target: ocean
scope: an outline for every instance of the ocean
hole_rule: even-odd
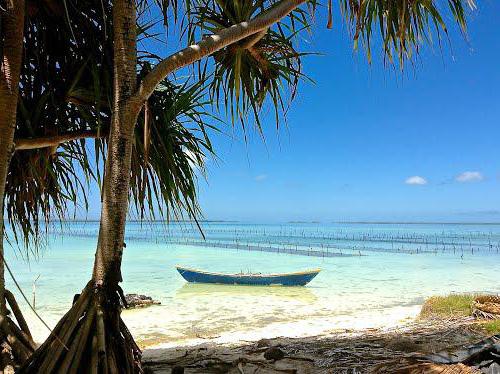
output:
[[[500,224],[442,224],[308,223],[300,222],[276,224],[225,222],[201,222],[205,239],[193,223],[128,222],[123,260],[124,292],[148,295],[161,302],[159,306],[122,312],[123,317],[138,342],[143,346],[172,346],[210,341],[223,342],[237,342],[277,336],[300,336],[366,328],[394,326],[415,317],[426,297],[454,292],[500,293]],[[49,326],[53,326],[70,307],[74,294],[79,292],[90,278],[97,239],[98,221],[57,223],[48,229],[47,242],[36,256],[25,257],[17,247],[6,246],[6,259],[26,296]],[[210,271],[275,273],[321,268],[320,274],[306,287],[269,287],[187,284],[174,268],[176,264]],[[50,332],[30,310],[6,271],[7,287],[15,294],[37,341],[42,341]]]

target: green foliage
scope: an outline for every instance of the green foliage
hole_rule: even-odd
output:
[[[406,60],[410,60],[417,54],[422,43],[432,43],[433,32],[441,41],[441,33],[448,34],[448,29],[443,16],[444,10],[440,9],[435,0],[341,0],[340,5],[346,21],[350,27],[354,42],[354,48],[358,48],[359,39],[366,50],[369,61],[371,61],[372,51],[372,40],[374,36],[374,31],[378,30],[384,55],[391,64],[397,58],[402,69]],[[466,31],[466,6],[468,5],[471,9],[475,8],[474,0],[448,0],[441,3],[446,3],[453,17],[463,31]]]
[[[205,175],[205,159],[214,155],[208,132],[216,129],[207,122],[212,117],[204,108],[204,87],[202,83],[177,85],[165,80],[149,99],[147,112],[142,112],[135,130],[136,134],[132,162],[131,190],[135,206],[142,219],[147,215],[154,217],[157,212],[164,217],[181,219],[186,212],[189,218],[196,220],[201,213],[197,199],[197,173]],[[160,202],[159,207],[155,202]]]
[[[75,165],[85,161],[86,156],[79,155],[73,150],[69,152],[62,147],[58,152],[54,153],[48,148],[20,152],[12,159],[10,169],[6,183],[5,207],[9,223],[13,229],[14,241],[22,240],[25,246],[31,248],[34,255],[40,244],[41,235],[46,229],[51,219],[65,217],[67,212],[68,204],[87,208],[87,200],[85,192],[87,186],[77,173]]]
[[[267,98],[274,112],[276,125],[280,123],[280,115],[285,113],[291,100],[295,97],[300,79],[304,78],[301,58],[307,54],[298,52],[294,44],[300,32],[308,28],[310,20],[306,11],[298,8],[288,18],[262,33],[244,39],[213,54],[213,74],[209,76],[210,82],[210,94],[215,106],[220,110],[222,106],[228,113],[233,123],[239,120],[244,129],[249,115],[253,116],[259,130],[262,130],[260,115],[261,109]],[[203,1],[192,13],[191,40],[195,39],[196,31],[203,35],[215,33],[230,26],[253,18],[271,6],[274,2],[257,0],[219,0],[215,1]],[[207,64],[205,60],[202,71],[206,72]]]
[[[489,321],[482,324],[482,326],[486,331],[487,333],[492,335],[496,334],[500,334],[500,319],[496,319],[496,320]]]
[[[472,316],[474,300],[479,296],[478,294],[452,294],[445,296],[436,296],[426,299],[420,313],[419,317],[424,319],[435,318],[444,318],[467,317]],[[496,334],[500,333],[500,319],[486,321],[478,320],[476,325],[489,334]]]
[[[22,72],[16,131],[16,138],[33,138],[84,131],[95,131],[103,137],[89,143],[95,145],[93,150],[88,149],[89,141],[84,139],[61,144],[57,149],[51,148],[18,151],[14,154],[7,179],[5,201],[7,216],[16,241],[20,240],[35,253],[51,219],[65,220],[70,208],[87,210],[87,192],[94,180],[100,184],[106,157],[106,135],[109,129],[111,116],[113,55],[111,41],[111,3],[91,0],[76,0],[68,4],[68,14],[56,3],[41,3],[29,16],[26,23],[25,54]],[[166,80],[152,96],[147,104],[151,113],[148,130],[150,135],[146,145],[144,138],[144,113],[140,118],[133,152],[131,194],[133,203],[142,218],[148,216],[179,216],[185,211],[192,220],[201,214],[196,200],[197,174],[203,175],[205,159],[213,154],[207,130],[211,127],[207,122],[211,116],[204,110],[205,102],[203,82],[193,85],[176,85]],[[138,61],[139,77],[149,63],[146,58]],[[139,37],[152,38],[147,25],[138,28],[145,33]]]
[[[276,124],[280,123],[289,103],[295,96],[298,83],[303,76],[301,58],[307,53],[297,52],[297,39],[301,32],[310,28],[311,16],[317,9],[317,1],[309,1],[309,8],[299,7],[287,17],[262,34],[256,34],[223,49],[213,54],[213,66],[205,62],[199,70],[203,77],[208,68],[212,67],[210,91],[211,97],[218,109],[222,107],[227,111],[233,123],[238,120],[244,126],[252,115],[258,126],[261,130],[260,114],[263,105],[267,98],[274,111]],[[385,61],[389,63],[398,63],[402,69],[405,63],[417,55],[422,44],[431,43],[434,36],[441,43],[442,35],[448,35],[448,27],[445,21],[448,15],[452,17],[464,33],[466,29],[466,7],[475,8],[474,0],[449,0],[438,6],[437,1],[429,0],[339,0],[339,4],[354,41],[354,46],[357,50],[360,39],[371,62],[373,46],[380,44]],[[237,23],[249,20],[271,8],[277,1],[255,0],[200,0],[189,2],[189,42],[207,34],[212,34]],[[329,12],[332,5],[329,1]]]
[[[472,313],[472,307],[474,299],[477,295],[471,294],[452,294],[445,296],[434,296],[427,299],[422,307],[420,318],[441,317],[453,317],[470,316]]]
[[[97,129],[101,126],[103,115],[105,122],[110,114],[100,110],[102,101],[106,106],[108,97],[101,90],[89,91],[89,87],[110,87],[112,61],[110,40],[106,32],[110,28],[109,19],[105,16],[111,12],[111,3],[103,0],[77,0],[67,6],[61,2],[32,2],[28,8],[25,26],[24,48],[15,138],[33,138],[65,134],[80,130]],[[6,181],[5,210],[16,241],[21,239],[25,245],[34,244],[31,248],[34,252],[51,219],[65,219],[70,207],[86,209],[88,184],[95,174],[84,141],[74,141],[63,145],[57,149],[44,149],[17,151],[13,156]],[[90,102],[98,102],[98,105],[86,106]],[[82,111],[83,105],[89,110]]]
[[[95,149],[89,153],[87,141],[73,141],[57,148],[15,152],[8,177],[6,195],[6,210],[9,221],[26,244],[33,238],[37,241],[42,220],[47,224],[53,217],[64,219],[70,206],[87,208],[86,192],[92,179],[100,181],[106,153],[106,135],[110,125],[112,94],[112,2],[108,0],[66,0],[62,2],[30,2],[25,33],[25,53],[22,71],[16,138],[57,135],[85,130],[95,131],[105,138],[95,141]],[[201,214],[196,198],[197,177],[205,173],[204,160],[214,153],[209,137],[218,123],[214,115],[207,112],[207,105],[211,105],[245,127],[249,120],[254,119],[258,129],[262,129],[261,115],[266,104],[273,109],[276,125],[280,125],[303,77],[302,58],[307,54],[298,50],[299,35],[310,28],[311,16],[317,9],[317,1],[311,0],[269,29],[227,47],[194,66],[198,69],[197,82],[176,84],[176,77],[168,77],[146,104],[148,115],[141,111],[135,134],[131,190],[132,201],[141,218],[151,216],[181,217],[185,212],[192,220]],[[371,60],[373,46],[379,43],[388,62],[398,62],[401,66],[417,54],[421,45],[448,33],[444,12],[449,12],[464,33],[466,26],[466,7],[474,8],[473,0],[449,0],[442,3],[443,10],[432,0],[339,0],[340,7],[352,34],[356,49],[360,39]],[[151,6],[160,6],[165,30],[188,43],[242,21],[247,21],[272,8],[280,0],[140,0],[137,4],[139,41],[138,79],[161,58],[148,49],[148,40],[161,38],[155,27],[157,20]]]

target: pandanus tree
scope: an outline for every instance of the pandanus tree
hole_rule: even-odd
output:
[[[14,150],[14,137],[19,84],[23,47],[24,16],[25,5],[23,0],[8,0],[1,3],[0,16],[0,27],[1,31],[0,48],[1,54],[0,69],[1,73],[0,78],[0,233],[2,237],[0,241],[0,342],[2,349],[0,356],[1,371],[13,369],[15,362],[24,361],[33,351],[35,346],[26,323],[12,294],[5,290],[3,261],[4,255],[3,243],[4,221],[4,203],[5,183],[7,178],[8,166]],[[7,302],[12,310],[17,323],[8,314]]]
[[[120,317],[121,279],[121,264],[124,247],[124,233],[133,163],[134,137],[139,122],[148,123],[149,103],[159,85],[172,73],[196,63],[209,56],[213,56],[212,64],[216,73],[213,77],[213,93],[220,92],[224,106],[227,99],[237,117],[243,121],[252,111],[258,114],[258,106],[266,100],[260,96],[269,96],[272,103],[279,103],[272,79],[278,84],[284,81],[293,82],[294,72],[281,67],[285,77],[272,68],[280,58],[277,50],[267,49],[263,46],[287,26],[294,34],[293,23],[300,18],[299,6],[308,3],[314,8],[314,2],[305,0],[253,1],[218,1],[188,2],[186,17],[195,17],[199,22],[193,22],[189,36],[203,34],[201,40],[155,63],[152,69],[137,79],[137,54],[136,3],[131,0],[117,0],[112,3],[113,51],[113,93],[102,194],[101,221],[92,277],[72,307],[55,328],[53,332],[23,368],[23,372],[96,372],[107,373],[140,371],[140,352]],[[341,0],[340,4],[355,41],[361,40],[369,52],[373,33],[379,30],[385,56],[398,58],[402,62],[417,52],[421,42],[429,39],[431,32],[430,26],[434,25],[436,33],[447,31],[440,10],[432,0],[399,1],[365,0]],[[464,1],[450,0],[451,13],[461,26],[465,28]],[[163,2],[164,8],[179,9],[177,2]],[[286,62],[296,59],[297,54],[284,54]],[[239,6],[250,9],[243,12],[238,11]],[[175,24],[166,22],[168,28]]]
[[[99,175],[99,155],[104,152],[111,110],[109,105],[112,91],[109,79],[112,75],[112,56],[106,22],[111,19],[109,2],[81,0],[66,12],[62,3],[52,2],[28,2],[25,13],[24,4],[13,2],[2,8],[2,46],[8,52],[3,55],[1,84],[2,106],[1,130],[3,183],[0,197],[15,241],[22,243],[21,247],[35,253],[51,219],[56,217],[62,220],[67,216],[69,204],[86,208],[86,190],[90,179]],[[200,212],[196,201],[196,178],[193,168],[203,171],[205,156],[212,151],[202,118],[207,114],[203,111],[202,84],[176,85],[164,80],[162,87],[150,100],[150,117],[144,131],[136,131],[133,158],[131,193],[138,211],[143,213],[152,196],[162,198],[170,214],[185,211],[194,216]],[[0,295],[5,295],[0,315],[2,354],[0,358],[1,372],[23,363],[35,348],[29,329],[13,295],[5,289],[3,250],[2,245],[0,260]],[[96,150],[88,154],[85,143],[88,138],[96,139]],[[5,300],[14,314],[17,324],[10,318]],[[67,16],[79,21],[69,26]]]
[[[153,73],[160,62],[149,72],[145,73],[141,79],[144,82],[154,74],[157,78],[151,91],[147,95],[147,106],[144,100],[138,108],[133,102],[125,104],[121,102],[131,95],[131,87],[136,84],[137,59],[124,59],[120,48],[114,48],[114,61],[120,60],[120,64],[115,64],[114,76],[115,86],[113,111],[111,125],[109,130],[103,190],[103,205],[99,238],[93,277],[72,308],[56,327],[50,337],[38,350],[23,370],[30,371],[46,371],[74,369],[87,365],[89,370],[97,365],[103,371],[115,372],[131,370],[139,365],[139,351],[119,316],[120,294],[119,283],[121,279],[120,267],[123,244],[123,231],[128,203],[128,190],[130,186],[130,178],[135,175],[132,171],[134,146],[132,139],[137,130],[136,121],[149,127],[149,119],[159,120],[160,116],[152,114],[155,101],[160,100],[169,84],[165,82],[166,74]],[[135,24],[135,15],[124,17],[117,15],[117,7],[115,3],[113,22],[115,45],[120,45],[126,50],[131,40],[135,41],[136,33],[130,26]],[[175,155],[175,150],[160,148],[164,159]],[[179,150],[186,149],[191,153],[189,140],[176,145]],[[184,183],[188,176],[180,174],[177,178]],[[185,96],[190,90],[185,86],[181,95]],[[157,145],[152,140],[149,155]],[[115,35],[127,34],[127,41]],[[125,127],[115,124],[126,123]],[[180,67],[190,64],[186,61]],[[134,116],[131,123],[129,114]],[[136,53],[134,43],[132,52]],[[175,105],[170,109],[177,110]],[[160,191],[165,190],[160,185]],[[126,170],[124,174],[119,170]]]
[[[47,142],[55,132],[57,125],[65,127],[75,113],[63,108],[61,97],[54,93],[53,86],[57,86],[56,80],[65,80],[52,67],[56,64],[81,64],[81,55],[74,55],[71,49],[67,50],[66,59],[61,59],[60,54],[54,53],[58,39],[66,41],[64,30],[57,27],[62,22],[54,22],[64,14],[62,4],[51,2],[27,2],[14,0],[3,3],[0,11],[2,31],[1,38],[2,61],[0,82],[2,106],[0,122],[1,129],[0,198],[2,205],[1,215],[2,232],[0,264],[0,307],[2,355],[0,359],[1,370],[5,371],[23,362],[34,350],[35,346],[28,327],[12,294],[5,289],[3,243],[5,211],[16,241],[21,240],[25,245],[33,244],[36,249],[40,235],[40,217],[44,217],[46,224],[52,215],[63,217],[69,200],[76,204],[77,196],[86,196],[78,193],[79,188],[83,186],[75,170],[75,160],[85,166],[86,158],[82,147],[70,147],[64,155],[51,148],[47,148]],[[42,13],[50,18],[49,25],[55,32],[51,35],[43,34],[49,23],[40,23]],[[17,324],[10,317],[5,300],[7,300]],[[53,43],[54,49],[46,50],[48,43]],[[27,140],[18,137],[27,134],[31,137]],[[57,109],[50,112],[47,107]],[[47,78],[52,84],[47,84]]]
[[[85,192],[84,184],[77,179],[76,167],[87,180],[101,175],[101,157],[105,157],[112,107],[112,78],[113,60],[111,44],[111,3],[100,0],[77,0],[65,11],[63,3],[43,2],[31,6],[27,22],[15,142],[16,149],[7,181],[7,211],[10,222],[23,236],[36,239],[39,235],[37,223],[40,212],[45,220],[50,218],[50,213],[61,213],[67,210],[63,204],[69,200],[75,204],[86,205],[85,195],[79,197],[78,192]],[[177,84],[164,80],[149,102],[148,115],[141,114],[141,125],[135,129],[131,191],[138,211],[144,212],[149,197],[156,197],[166,203],[167,209],[174,213],[184,211],[199,213],[196,199],[194,167],[202,170],[205,157],[212,152],[205,122],[202,118],[209,116],[204,107],[203,82],[194,84]],[[151,61],[139,58],[137,65],[138,77],[148,70]],[[96,149],[89,153],[85,146],[91,138]],[[141,38],[151,37],[143,32]],[[145,30],[147,26],[137,26]]]

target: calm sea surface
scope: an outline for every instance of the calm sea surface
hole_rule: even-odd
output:
[[[124,318],[135,336],[143,344],[183,344],[215,339],[219,341],[247,340],[280,335],[298,336],[338,329],[351,329],[392,324],[415,315],[425,297],[452,292],[500,292],[500,225],[402,224],[340,224],[306,223],[271,224],[202,223],[206,241],[191,224],[140,223],[128,222],[126,245],[123,260],[124,292],[146,294],[160,301],[161,305],[141,310],[125,311]],[[51,327],[69,309],[74,294],[79,292],[90,277],[98,230],[97,222],[71,222],[62,227],[54,226],[49,230],[48,243],[37,258],[23,259],[15,248],[7,247],[6,257],[22,289],[31,302],[35,283],[36,309]],[[320,267],[323,271],[306,287],[260,287],[187,284],[173,268],[177,264],[211,271],[232,272],[288,272]],[[50,333],[29,310],[9,276],[6,272],[8,288],[14,292],[31,325],[36,339],[41,341]]]

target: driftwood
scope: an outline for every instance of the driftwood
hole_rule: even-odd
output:
[[[500,296],[496,295],[486,295],[482,296],[479,296],[475,298],[473,305],[473,314],[476,318],[483,319],[500,319]]]
[[[280,374],[287,373],[305,374],[314,373],[439,373],[471,373],[478,372],[464,364],[446,365],[428,362],[426,355],[451,347],[459,347],[481,339],[484,335],[474,326],[472,318],[441,321],[419,321],[405,327],[388,331],[374,330],[364,333],[340,332],[334,335],[294,339],[287,338],[267,339],[241,346],[219,346],[208,344],[186,348],[146,350],[143,358],[146,373],[170,373],[175,366],[177,371],[192,374],[227,373],[231,374],[252,373]]]
[[[500,373],[500,334],[482,340],[476,343],[453,350],[447,350],[426,356],[426,359],[435,363],[442,364],[464,364],[483,373]]]

